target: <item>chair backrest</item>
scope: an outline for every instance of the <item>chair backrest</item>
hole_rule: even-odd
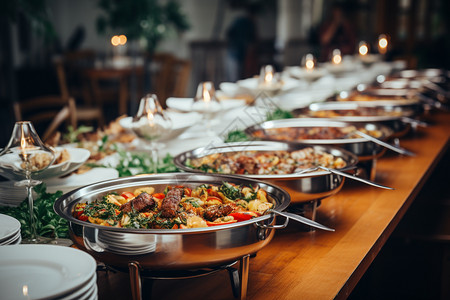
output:
[[[71,125],[75,128],[77,127],[77,117],[75,113],[71,112],[69,104],[69,101],[73,101],[73,99],[66,99],[60,96],[42,96],[13,103],[14,114],[16,121],[21,121],[26,120],[31,121],[41,137],[45,141],[50,136],[65,122]]]
[[[91,97],[83,73],[85,69],[94,67],[96,55],[94,50],[87,49],[71,52],[67,52],[55,60],[55,65],[58,77],[59,86],[63,97],[67,97],[70,95],[80,102],[87,104],[91,104]]]
[[[151,72],[150,76],[151,84],[151,90],[157,95],[160,102],[164,105],[165,101],[169,95],[168,94],[168,87],[171,81],[173,66],[175,61],[175,57],[169,53],[156,53],[151,56],[150,66]]]
[[[151,72],[151,89],[158,97],[162,105],[165,106],[166,99],[171,96],[180,97],[185,97],[187,88],[189,81],[191,69],[191,64],[189,60],[180,59],[169,53],[156,53],[150,58]]]

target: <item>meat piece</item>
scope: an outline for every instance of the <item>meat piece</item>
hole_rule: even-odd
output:
[[[136,211],[141,212],[146,211],[151,209],[155,206],[156,202],[153,197],[147,193],[143,192],[136,197],[132,200],[122,205],[121,204],[120,210],[124,212],[130,212],[134,209]]]
[[[224,204],[226,205],[212,205],[206,208],[203,215],[206,220],[213,221],[216,219],[227,215],[233,211],[233,207],[228,204]]]
[[[167,192],[166,196],[163,200],[161,206],[161,216],[167,218],[172,218],[176,217],[176,213],[180,202],[184,192],[183,189],[176,188]]]
[[[250,174],[256,174],[256,172],[258,165],[258,161],[253,157],[245,156],[241,156],[237,158],[237,163],[240,167],[240,169],[243,169],[245,173]]]

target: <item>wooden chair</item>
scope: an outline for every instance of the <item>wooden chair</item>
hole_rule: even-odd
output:
[[[76,105],[75,99],[71,97],[70,91],[69,91],[64,63],[62,59],[55,59],[54,63],[56,70],[61,96],[64,99],[68,99],[68,102],[71,109],[71,113],[76,115],[75,119],[80,123],[91,123],[96,122],[97,126],[101,127],[105,125],[102,109],[99,107],[91,107],[87,105]]]
[[[150,64],[151,66],[151,91],[156,94],[162,105],[165,107],[166,98],[173,96],[178,97],[186,97],[186,91],[190,76],[191,66],[190,61],[177,58],[173,55],[168,53],[156,53],[148,59],[152,60]]]
[[[169,53],[155,53],[150,58],[150,73],[151,87],[151,91],[157,95],[159,100],[164,107],[165,105],[165,101],[168,96],[168,87],[171,80],[173,65],[175,61],[175,57]]]
[[[66,95],[72,95],[79,105],[81,104],[91,106],[92,104],[92,97],[88,88],[87,87],[83,73],[85,69],[94,67],[96,55],[95,51],[90,49],[85,49],[71,52],[67,52],[62,55],[59,60],[60,66],[64,72]]]
[[[118,103],[118,114],[120,115],[127,114],[127,105],[129,97],[129,79],[130,73],[122,69],[88,69],[90,70],[85,70],[84,75],[87,80],[92,96],[94,105],[104,110],[105,106],[114,102]]]
[[[69,101],[73,102],[72,107],[75,103],[73,99],[68,100],[58,96],[42,96],[14,103],[13,108],[16,121],[20,121],[27,120],[32,122],[38,133],[41,137],[44,142],[63,125],[64,122],[66,126],[70,125],[76,128],[77,124],[76,114],[72,114],[70,108]]]

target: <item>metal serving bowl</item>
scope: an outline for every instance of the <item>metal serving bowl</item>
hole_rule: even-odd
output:
[[[250,136],[255,137],[258,131],[277,128],[304,128],[327,127],[343,128],[353,126],[359,129],[363,128],[367,130],[380,130],[381,136],[377,138],[385,142],[394,132],[388,127],[381,124],[373,123],[361,123],[357,122],[351,123],[341,122],[330,119],[320,118],[291,118],[293,119],[288,119],[269,121],[246,128],[245,131]],[[323,139],[284,140],[282,141],[305,144],[315,144],[322,145],[337,146],[349,151],[357,156],[359,161],[369,160],[380,157],[385,152],[385,148],[364,138],[345,138]],[[275,137],[268,135],[260,139],[265,140],[278,141],[282,140],[276,136]]]
[[[57,214],[69,221],[70,235],[76,246],[86,251],[98,260],[106,264],[120,268],[127,268],[129,261],[136,261],[144,268],[148,270],[182,270],[216,266],[232,262],[248,254],[255,253],[269,243],[274,234],[275,218],[271,213],[246,221],[204,228],[178,229],[135,229],[110,227],[84,222],[73,217],[72,212],[77,203],[93,201],[112,191],[120,192],[144,186],[151,186],[155,188],[155,192],[162,192],[167,185],[181,185],[193,187],[203,184],[220,184],[224,182],[257,185],[268,192],[269,198],[274,204],[274,210],[282,211],[291,203],[289,194],[277,186],[259,181],[237,176],[229,176],[214,174],[202,174],[172,173],[166,174],[134,176],[105,181],[82,187],[64,195],[55,202],[54,208]]]
[[[411,126],[416,121],[412,118],[418,113],[416,104],[412,104],[408,101],[403,102],[400,100],[398,101],[366,101],[362,102],[356,101],[338,101],[317,103],[313,103],[307,107],[299,109],[293,111],[293,114],[298,117],[314,117],[316,112],[325,111],[340,111],[345,110],[358,112],[362,109],[373,109],[378,112],[375,114],[350,116],[343,115],[331,117],[333,120],[345,122],[367,122],[381,124],[391,128],[393,131],[392,137],[400,137],[404,135],[410,130]]]
[[[250,178],[272,183],[281,187],[289,193],[291,197],[291,203],[301,203],[315,200],[319,200],[337,193],[342,187],[344,183],[344,177],[324,171],[309,172],[311,173],[276,175],[240,175]],[[283,142],[261,141],[253,142],[233,143],[217,146],[199,148],[189,151],[180,154],[174,158],[174,162],[177,167],[187,172],[203,173],[203,171],[189,167],[186,163],[188,159],[199,158],[210,154],[217,153],[237,152],[246,151],[259,151],[263,152],[272,151],[294,151],[308,147],[312,147],[316,150],[320,150],[341,158],[345,160],[346,164],[345,168],[340,169],[340,171],[347,171],[355,168],[358,161],[357,157],[352,153],[337,147]]]

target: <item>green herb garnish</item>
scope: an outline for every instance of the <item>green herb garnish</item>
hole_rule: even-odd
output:
[[[75,131],[72,125],[67,126],[68,132],[63,135],[63,139],[68,142],[71,143],[76,143],[81,142],[78,140],[78,136],[81,134],[91,132],[93,131],[93,127],[81,125]]]
[[[33,188],[37,195],[33,206],[37,232],[39,236],[54,238],[68,238],[68,221],[55,214],[53,207],[55,201],[62,196],[63,192],[58,190],[56,193],[47,193],[45,183],[42,183]],[[0,207],[0,213],[8,215],[17,219],[21,224],[21,230],[22,238],[27,238],[31,236],[31,233],[29,225],[29,218],[28,201],[24,200],[18,207]]]
[[[278,108],[272,112],[268,112],[266,116],[267,120],[268,121],[272,120],[285,119],[294,118],[294,115],[289,111],[283,110],[279,108]]]
[[[230,184],[230,183],[225,182],[219,187],[219,191],[223,193],[227,198],[233,200],[240,199],[241,197],[241,193],[239,187],[236,187]]]
[[[240,130],[236,130],[228,132],[227,136],[224,141],[225,143],[236,142],[241,142],[250,140],[250,138],[244,131]]]

